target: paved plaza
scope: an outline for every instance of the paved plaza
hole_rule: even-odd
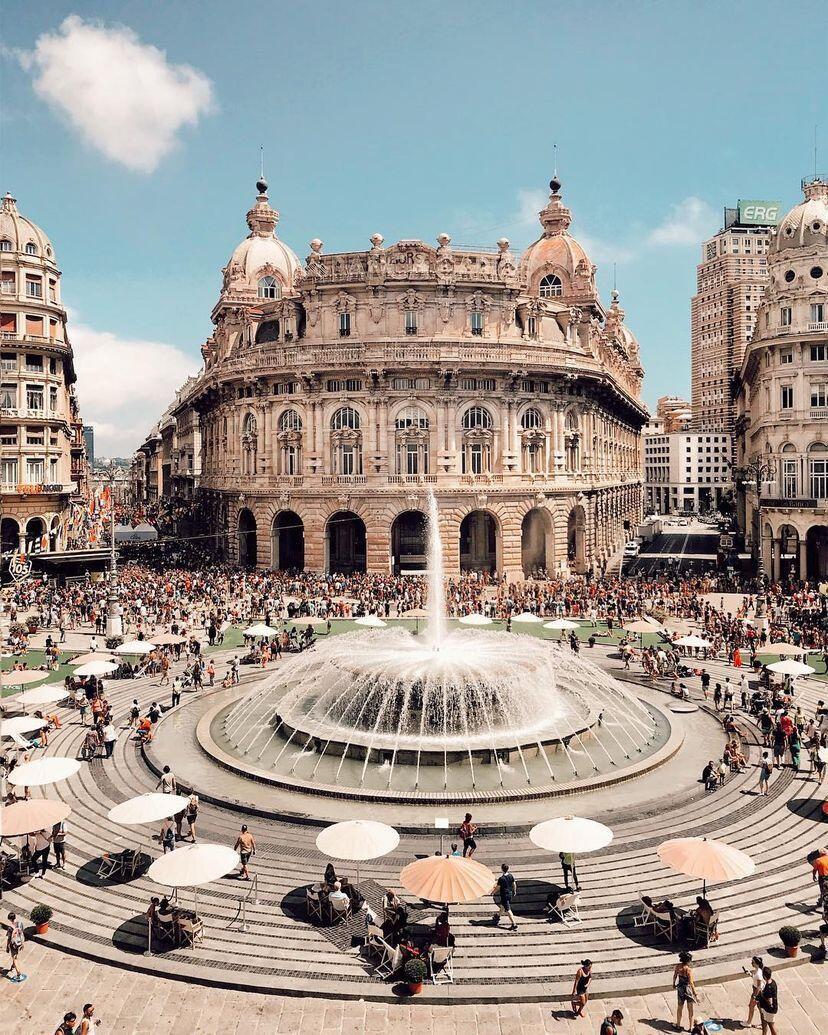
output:
[[[434,814],[449,812],[453,829],[462,817],[458,807],[398,810],[394,805],[330,801],[314,821],[296,814],[318,803],[210,767],[194,738],[195,718],[215,697],[254,686],[262,672],[243,668],[242,689],[184,694],[183,704],[162,717],[154,743],[145,750],[123,732],[111,760],[96,759],[49,794],[71,803],[66,869],[6,890],[3,904],[25,916],[40,901],[56,911],[48,935],[26,943],[24,985],[8,987],[7,1011],[27,1010],[25,1031],[47,1031],[67,1010],[92,999],[113,1031],[172,1030],[185,1021],[196,1031],[445,1031],[514,1032],[596,1030],[605,1012],[619,1004],[629,1018],[625,1031],[667,1031],[674,1001],[669,984],[678,947],[635,928],[642,893],[669,897],[687,907],[700,890],[697,882],[665,869],[654,850],[667,836],[710,834],[746,850],[758,864],[754,878],[711,888],[710,897],[722,914],[719,942],[695,953],[696,978],[703,991],[699,1015],[734,1022],[743,1014],[746,992],[740,968],[758,951],[779,971],[787,1031],[817,1031],[824,1018],[825,967],[809,962],[818,942],[818,915],[806,854],[823,840],[825,786],[787,769],[773,776],[768,799],[755,794],[760,735],[747,716],[739,715],[751,764],[711,795],[697,781],[704,761],[722,751],[721,724],[701,696],[698,680],[691,680],[695,714],[673,714],[666,682],[624,670],[614,643],[587,650],[594,660],[669,714],[681,747],[657,768],[602,792],[474,809],[483,829],[477,858],[494,869],[508,859],[519,881],[516,933],[491,924],[492,904],[486,900],[453,909],[452,927],[457,939],[453,985],[427,985],[414,1006],[398,984],[378,980],[343,925],[333,929],[310,924],[304,910],[304,888],[320,877],[326,861],[313,844],[321,823],[369,815],[397,825],[403,836],[394,854],[362,865],[362,883],[372,907],[408,861],[435,852]],[[154,787],[162,763],[171,762],[183,787],[195,787],[201,798],[199,840],[231,845],[243,820],[249,822],[259,847],[251,868],[258,878],[256,897],[245,902],[248,931],[242,932],[238,906],[246,888],[231,876],[200,889],[199,906],[208,930],[197,950],[164,949],[147,958],[145,908],[158,889],[142,872],[129,882],[102,881],[95,876],[102,853],[128,845],[159,853],[152,829],[118,827],[105,817],[111,805]],[[550,889],[562,886],[557,857],[534,848],[525,834],[532,822],[569,811],[606,822],[616,834],[610,848],[580,860],[583,923],[567,928],[550,923],[542,908]],[[107,695],[122,726],[131,700],[169,702],[169,693],[155,677],[108,683]],[[588,1022],[570,1020],[568,1000],[575,969],[587,955],[596,963]],[[45,755],[75,755],[84,731],[71,712],[60,730],[52,734]],[[785,959],[777,934],[782,923],[794,923],[804,934],[798,960]],[[810,715],[824,684],[816,679],[804,684],[798,700]],[[237,651],[231,647],[212,654],[221,673]],[[707,666],[716,680],[735,670],[716,660]],[[69,646],[82,650],[85,634],[74,633]]]

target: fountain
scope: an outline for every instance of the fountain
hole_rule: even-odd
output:
[[[375,796],[380,792],[419,797],[461,792],[466,798],[490,791],[519,793],[629,766],[664,743],[669,728],[659,714],[644,705],[618,681],[567,648],[532,635],[448,628],[437,500],[430,491],[428,502],[428,618],[425,632],[417,637],[402,627],[361,631],[324,638],[311,651],[289,658],[242,699],[218,712],[212,720],[210,735],[219,748],[265,779],[320,792]]]

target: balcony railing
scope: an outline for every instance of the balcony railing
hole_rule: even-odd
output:
[[[367,480],[365,475],[335,475],[333,476],[322,476],[322,485],[360,485],[365,484]]]
[[[823,321],[819,322],[808,322],[808,330],[814,332],[828,332],[828,321]]]
[[[437,481],[437,475],[388,475],[387,480],[388,484],[435,484]]]

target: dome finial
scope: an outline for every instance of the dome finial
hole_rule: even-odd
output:
[[[266,197],[268,186],[264,173],[264,149],[263,145],[260,145],[260,177],[256,184],[258,195]]]
[[[558,176],[557,159],[557,144],[553,142],[553,176],[549,183],[550,189],[554,195],[560,192],[562,184]]]

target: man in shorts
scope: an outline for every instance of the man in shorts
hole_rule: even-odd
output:
[[[245,880],[249,880],[250,878],[247,867],[252,854],[255,854],[255,842],[253,837],[248,830],[247,825],[242,825],[241,830],[234,847],[239,854],[241,866],[239,874],[239,878]]]
[[[19,971],[17,959],[25,942],[24,925],[13,912],[8,914],[7,941],[6,947],[10,958],[10,964],[6,975],[11,982],[19,983],[25,980],[27,976]]]
[[[463,841],[463,857],[472,858],[473,854],[477,847],[474,835],[478,829],[476,825],[472,823],[472,813],[466,813],[464,821],[458,832]]]
[[[766,966],[762,970],[764,984],[759,992],[758,999],[762,1030],[762,1035],[777,1035],[776,1022],[779,1008],[777,984],[772,977],[772,969]]]

